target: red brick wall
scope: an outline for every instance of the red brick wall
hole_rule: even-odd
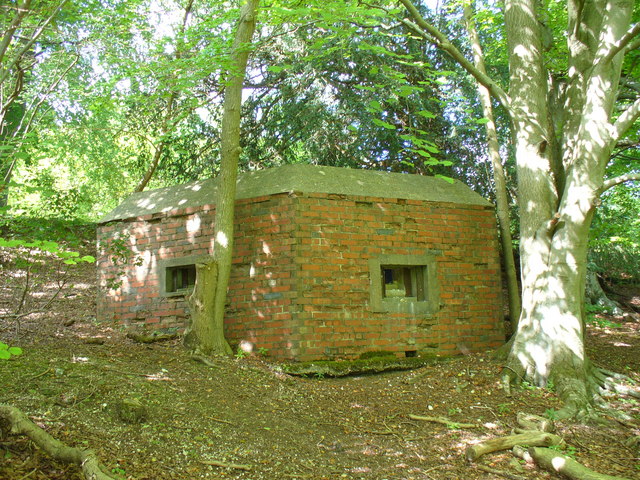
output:
[[[401,353],[409,351],[432,351],[445,355],[458,353],[462,350],[479,351],[498,346],[504,342],[501,313],[501,284],[495,220],[493,209],[476,206],[455,206],[444,204],[427,204],[417,201],[315,194],[299,197],[297,205],[296,263],[300,265],[297,281],[298,296],[294,307],[299,328],[294,337],[301,345],[301,357],[308,358],[355,355],[368,350],[389,350]],[[368,259],[384,254],[420,255],[426,251],[438,252],[436,259],[437,277],[440,290],[440,310],[430,316],[395,313],[374,313],[368,309],[370,284]]]
[[[502,333],[499,266],[494,213],[487,207],[431,204],[416,201],[317,194],[282,194],[238,201],[233,267],[225,334],[231,343],[247,340],[277,358],[312,359],[326,357],[350,357],[368,350],[391,350],[399,353],[429,350],[445,355],[465,350],[475,351],[497,346],[505,339]],[[160,295],[158,262],[175,257],[211,253],[214,210],[210,207],[175,211],[102,226],[97,233],[102,252],[114,234],[124,234],[133,253],[144,261],[141,266],[135,266],[132,259],[119,270],[106,254],[99,257],[99,279],[98,318],[130,324],[143,324],[151,327],[184,326],[188,315],[184,297],[164,297]],[[441,309],[429,317],[395,313],[373,313],[369,307],[369,258],[391,253],[405,255],[421,254],[426,250],[438,252],[436,260]],[[107,288],[107,281],[115,277],[118,271],[124,271],[122,286],[116,290]]]
[[[165,260],[186,256],[212,254],[214,210],[211,206],[198,209],[182,209],[163,214],[140,217],[133,220],[103,225],[98,230],[99,253],[98,266],[98,319],[154,328],[185,326],[188,319],[188,309],[184,296],[161,296],[159,263]],[[238,201],[233,267],[229,296],[229,317],[226,321],[227,337],[232,343],[247,340],[267,349],[276,357],[285,357],[290,349],[287,335],[291,330],[290,306],[295,295],[293,289],[293,236],[292,198],[285,194]],[[123,267],[117,267],[107,253],[114,236],[123,235],[134,256]],[[115,279],[123,282],[119,289],[110,289],[107,282]],[[136,257],[143,260],[141,267],[135,265]]]

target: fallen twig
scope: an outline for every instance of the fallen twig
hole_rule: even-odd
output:
[[[226,420],[220,419],[213,417],[206,417],[216,422],[232,425],[234,425],[234,423]]]
[[[445,417],[440,417],[422,416],[411,414],[409,414],[408,417],[414,420],[418,420],[425,421],[442,424],[450,427],[457,428],[479,428],[479,425],[470,423],[462,423],[456,422]]]
[[[42,376],[43,376],[52,371],[52,370],[50,367],[48,368],[42,372],[34,376],[29,378],[29,380],[33,380]]]
[[[136,332],[129,332],[126,336],[130,339],[134,341],[139,343],[148,344],[162,342],[174,339],[178,337],[178,333],[154,334],[148,334]]]
[[[229,468],[247,471],[251,471],[251,467],[247,465],[236,464],[218,461],[212,460],[201,460],[202,464],[220,467],[225,468]]]

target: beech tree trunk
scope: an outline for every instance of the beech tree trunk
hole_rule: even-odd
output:
[[[563,115],[565,122],[560,133],[549,120],[552,110],[561,111],[557,104],[550,108],[546,72],[543,67],[541,23],[535,13],[538,5],[535,0],[508,0],[505,12],[511,71],[510,81],[519,183],[518,187],[521,221],[522,313],[508,361],[514,380],[524,379],[541,386],[552,382],[565,402],[565,415],[576,416],[587,415],[598,394],[584,347],[585,324],[584,305],[588,233],[603,182],[605,168],[617,139],[612,117],[621,68],[622,54],[610,55],[629,29],[632,9],[632,1],[591,0],[580,6],[580,12],[570,10],[569,17],[575,28],[569,38],[569,49],[573,49]],[[552,147],[559,137],[559,150]]]
[[[200,279],[197,275],[196,286],[191,302],[195,304],[207,305],[206,311],[211,310],[212,314],[192,316],[192,333],[189,337],[189,348],[205,355],[221,355],[233,353],[224,336],[224,320],[226,299],[231,270],[234,232],[234,214],[238,160],[241,152],[240,141],[240,129],[242,94],[249,54],[249,47],[255,28],[257,11],[259,0],[247,0],[241,9],[239,22],[232,49],[232,57],[225,90],[221,134],[221,161],[219,183],[219,191],[216,203],[214,246],[213,260],[216,266],[217,276],[215,283],[209,288],[199,288]],[[200,325],[199,322],[210,322],[210,325]],[[204,299],[205,295],[213,298]],[[209,337],[204,339],[201,335]]]
[[[518,199],[520,215],[522,310],[505,369],[511,381],[527,381],[542,386],[553,382],[566,404],[563,414],[577,416],[590,413],[591,406],[598,400],[598,384],[602,378],[587,359],[584,347],[584,297],[589,229],[599,197],[605,189],[636,177],[632,174],[604,180],[605,169],[615,145],[640,116],[640,97],[613,114],[624,56],[639,45],[640,25],[630,25],[634,0],[567,0],[568,25],[563,39],[567,42],[566,66],[555,78],[547,72],[545,52],[550,47],[541,40],[545,37],[554,43],[542,20],[544,4],[536,0],[505,0],[505,23],[510,73],[508,93],[483,71],[470,62],[441,32],[423,18],[410,0],[399,0],[405,6],[411,20],[400,19],[406,26],[449,54],[498,100],[511,116],[518,180]]]

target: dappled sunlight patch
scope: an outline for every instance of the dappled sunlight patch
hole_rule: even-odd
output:
[[[216,235],[216,244],[217,244],[224,248],[227,248],[229,244],[229,240],[227,236],[224,232],[219,231]]]
[[[558,456],[556,457],[555,457],[551,460],[553,467],[556,471],[559,471],[565,467],[566,463],[566,459],[562,457]]]
[[[484,428],[492,430],[497,430],[501,428],[499,424],[492,422],[487,422],[483,424],[483,426]]]
[[[198,232],[200,230],[201,224],[201,219],[199,215],[198,214],[194,214],[193,216],[186,221],[185,227],[187,232],[190,236],[192,238],[194,234]]]
[[[371,468],[369,467],[355,467],[349,470],[352,473],[369,473],[371,472]]]
[[[173,379],[168,375],[169,371],[163,368],[161,370],[153,374],[147,374],[143,376],[149,381],[173,381]]]

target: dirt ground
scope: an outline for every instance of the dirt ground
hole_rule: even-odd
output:
[[[18,336],[15,323],[4,320],[0,327],[0,341],[22,347],[25,354],[0,363],[0,402],[20,407],[37,424],[68,445],[92,448],[113,477],[132,480],[171,479],[308,479],[312,480],[337,479],[482,479],[505,478],[480,470],[476,465],[487,466],[526,479],[561,478],[514,459],[510,453],[489,454],[474,464],[466,463],[463,453],[466,446],[513,431],[518,411],[553,417],[561,405],[553,391],[529,388],[520,389],[507,396],[498,383],[502,366],[487,355],[469,355],[416,370],[337,379],[292,377],[281,373],[281,366],[267,358],[221,358],[211,367],[191,360],[177,340],[149,345],[134,344],[121,329],[95,322],[95,291],[93,266],[78,266],[73,284],[46,312],[22,319]],[[618,397],[611,402],[636,420],[625,425],[612,421],[606,426],[587,426],[558,422],[558,432],[567,442],[564,452],[599,472],[631,479],[640,477],[640,443],[640,405],[637,400]],[[640,314],[630,313],[621,318],[600,317],[588,333],[588,352],[595,363],[640,381]],[[78,467],[54,463],[25,438],[6,436],[0,439],[0,478],[8,480],[29,479],[73,480],[83,478]],[[118,417],[118,405],[125,399],[137,399],[148,411],[143,423],[126,423]],[[448,417],[453,422],[478,424],[473,429],[409,419],[410,414]],[[640,310],[640,290],[629,288],[620,297]],[[211,461],[234,464],[225,468],[206,463]],[[95,337],[105,341],[101,344],[86,343]]]

